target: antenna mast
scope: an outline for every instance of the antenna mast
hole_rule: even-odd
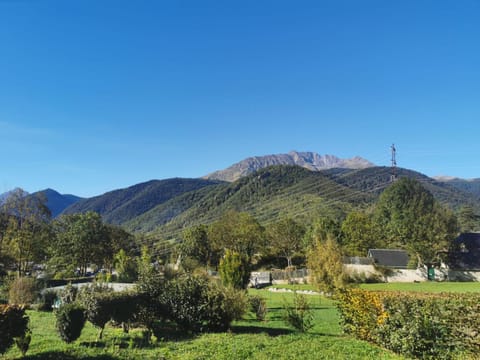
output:
[[[392,144],[391,149],[391,182],[394,182],[397,178],[397,172],[396,153],[396,149],[394,144]]]

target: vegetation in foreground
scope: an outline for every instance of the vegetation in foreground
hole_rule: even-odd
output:
[[[240,321],[235,322],[229,332],[189,335],[185,333],[166,329],[150,344],[145,343],[141,329],[132,329],[129,334],[124,334],[121,329],[110,324],[106,326],[102,340],[96,341],[98,329],[89,323],[86,324],[79,339],[70,344],[62,342],[55,329],[55,316],[51,313],[46,312],[28,311],[32,333],[32,338],[29,350],[24,359],[208,359],[345,359],[401,359],[401,357],[367,343],[342,335],[337,312],[331,300],[318,296],[307,297],[313,310],[314,326],[306,333],[297,332],[287,325],[283,319],[283,303],[293,301],[293,293],[273,293],[266,290],[250,290],[250,295],[259,295],[266,299],[268,310],[265,321],[258,321],[254,313],[250,312]],[[22,356],[18,349],[11,348],[5,355],[5,359],[18,359]]]

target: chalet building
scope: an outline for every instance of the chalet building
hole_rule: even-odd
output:
[[[385,267],[397,269],[406,269],[408,265],[409,259],[408,253],[404,250],[394,249],[369,249],[367,257],[373,259],[374,265]]]

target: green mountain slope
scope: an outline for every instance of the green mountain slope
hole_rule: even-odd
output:
[[[391,167],[373,167],[359,170],[339,169],[335,169],[324,171],[325,175],[342,185],[361,191],[367,191],[379,195],[390,182],[391,176]],[[477,197],[472,197],[470,192],[454,185],[449,182],[438,181],[418,172],[397,167],[396,171],[397,177],[406,177],[413,178],[421,182],[425,188],[431,192],[439,202],[455,210],[462,205],[469,204],[480,209],[480,205]]]
[[[245,211],[250,213],[262,223],[268,223],[274,221],[280,216],[289,216],[308,220],[327,211],[345,210],[357,206],[366,206],[373,201],[374,195],[346,187],[332,180],[321,172],[315,172],[296,166],[274,166],[262,169],[255,173],[228,184],[221,184],[175,198],[124,224],[132,230],[143,232],[153,231],[163,238],[174,238],[179,235],[183,228],[202,223],[210,223],[220,218],[222,214],[229,210]],[[173,212],[177,215],[172,217]]]
[[[201,179],[190,179],[175,178],[163,180],[154,180],[139,184],[123,189],[115,190],[102,195],[80,201],[65,209],[63,213],[67,214],[74,213],[81,213],[89,211],[95,211],[102,215],[103,219],[107,222],[114,224],[122,224],[144,213],[158,205],[184,193],[219,184],[219,182]]]
[[[449,185],[454,187],[464,192],[472,194],[476,199],[480,199],[480,179],[472,179],[468,180],[455,178],[456,179],[444,180],[440,182],[442,182]]]
[[[218,220],[223,213],[229,210],[246,211],[253,215],[263,224],[267,224],[283,216],[290,216],[308,222],[317,217],[327,214],[334,214],[340,216],[353,209],[367,207],[374,203],[383,190],[391,184],[391,169],[387,167],[376,167],[358,170],[338,169],[317,172],[294,166],[274,166],[262,169],[233,183],[225,183],[184,194],[174,198],[125,223],[130,230],[141,232],[151,232],[154,236],[165,240],[178,238],[184,228],[202,223],[210,223]],[[467,202],[480,209],[480,204],[467,193],[461,191],[450,185],[437,181],[417,172],[405,169],[397,169],[397,176],[416,178],[442,203],[454,209]]]

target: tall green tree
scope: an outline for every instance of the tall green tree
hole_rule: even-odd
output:
[[[475,213],[473,206],[467,204],[463,206],[459,209],[457,217],[459,222],[460,230],[463,232],[472,232],[480,230],[480,216]]]
[[[202,224],[186,229],[183,233],[183,241],[180,246],[180,250],[183,256],[189,257],[194,259],[204,266],[208,266],[212,263],[218,262],[218,259],[215,259],[214,249],[208,235],[208,227]]]
[[[338,243],[332,234],[327,234],[325,238],[318,238],[310,250],[307,257],[307,264],[312,282],[322,291],[332,292],[345,286],[346,280],[346,276],[343,265],[343,253]]]
[[[104,266],[111,271],[115,261],[115,257],[119,254],[119,252],[123,251],[126,257],[131,258],[136,255],[140,253],[140,249],[134,236],[123,228],[119,226],[108,224],[104,224],[105,227],[107,243],[105,243],[103,247],[104,249]]]
[[[50,248],[52,259],[52,263],[59,269],[70,271],[79,269],[80,275],[85,275],[89,265],[95,265],[101,268],[106,262],[106,257],[110,256],[111,250],[110,248],[109,233],[99,214],[92,212],[88,212],[83,214],[62,215],[59,219],[55,221],[54,227],[56,232],[56,240]]]
[[[399,248],[408,250],[410,255],[417,256],[419,262],[428,263],[438,260],[438,254],[449,248],[450,244],[458,234],[458,228],[457,219],[451,211],[443,207],[436,201],[431,193],[417,180],[406,178],[401,178],[384,191],[377,202],[375,213],[375,221],[383,241],[391,248]]]
[[[336,218],[332,216],[328,215],[326,216],[322,216],[315,219],[311,226],[307,230],[305,234],[304,241],[304,247],[308,248],[315,245],[319,241],[324,241],[329,235],[337,239],[340,237],[341,231],[341,222],[340,217]]]
[[[2,236],[3,250],[15,263],[19,276],[23,275],[30,270],[31,265],[35,262],[44,261],[46,245],[51,235],[49,222],[51,215],[49,210],[45,204],[47,200],[39,196],[32,196],[21,189],[17,189],[9,195],[2,207],[2,212],[8,219]]]
[[[275,223],[274,223],[267,228],[267,235],[272,253],[287,260],[287,267],[292,267],[292,258],[295,254],[303,252],[303,241],[306,230],[303,225],[290,218],[284,218]]]
[[[245,289],[249,283],[250,275],[250,262],[246,255],[242,255],[234,251],[226,250],[224,257],[220,261],[219,272],[223,285],[237,289]]]
[[[379,244],[377,233],[372,217],[367,213],[359,211],[353,211],[347,215],[346,219],[342,222],[341,229],[342,247],[347,256],[366,256],[369,249],[374,248]]]
[[[263,251],[265,246],[265,230],[255,218],[247,213],[232,211],[228,211],[221,219],[210,226],[208,236],[211,240],[213,249],[219,254],[223,254],[226,249],[234,251],[251,259],[256,252]]]

